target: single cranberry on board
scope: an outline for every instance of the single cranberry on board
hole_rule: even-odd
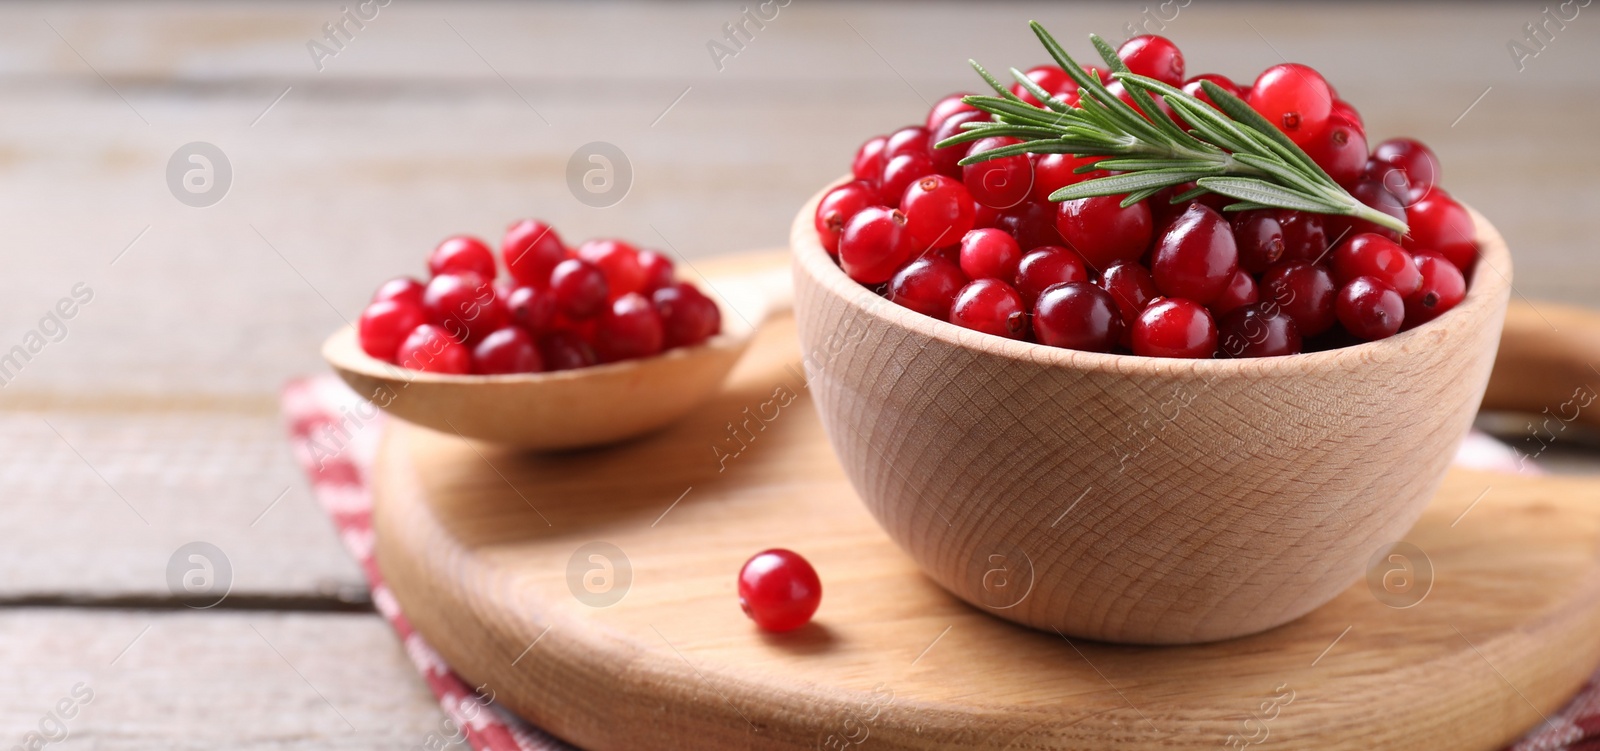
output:
[[[390,362],[396,362],[396,352],[406,337],[418,327],[428,323],[428,318],[421,306],[404,299],[384,299],[369,304],[360,315],[358,322],[358,339],[363,350],[371,357]]]
[[[1182,358],[1196,359],[1213,357],[1218,341],[1218,330],[1209,312],[1202,306],[1190,300],[1179,298],[1158,298],[1145,308],[1133,324],[1130,337],[1134,354],[1149,357]]]
[[[461,235],[448,238],[439,244],[427,260],[430,274],[434,276],[445,274],[468,272],[477,274],[487,279],[493,279],[496,273],[496,267],[492,252],[481,240],[470,236]]]
[[[548,285],[550,274],[557,264],[566,259],[568,252],[559,235],[548,223],[534,219],[525,219],[512,224],[506,231],[502,240],[502,258],[511,277],[520,285],[543,287]]]
[[[991,278],[985,278],[970,282],[958,293],[950,312],[950,322],[963,327],[998,336],[1020,340],[1026,333],[1027,326],[1026,317],[1021,298],[1015,290],[1004,282]]]
[[[1069,247],[1076,251],[1098,272],[1116,263],[1137,261],[1149,245],[1153,234],[1151,210],[1145,201],[1140,201],[1125,207],[1120,206],[1123,196],[1091,197],[1060,202],[1057,211],[1056,228]]]
[[[1097,352],[1109,352],[1121,342],[1125,334],[1125,325],[1118,305],[1107,291],[1085,281],[1077,281],[1052,285],[1039,296],[1032,318],[1034,333],[1040,343],[1063,348]]]
[[[820,579],[811,564],[797,553],[786,549],[775,548],[760,552],[746,561],[739,572],[737,588],[741,610],[762,629],[773,632],[791,631],[809,623],[820,605],[822,594]]]

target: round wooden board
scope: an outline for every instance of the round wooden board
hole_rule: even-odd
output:
[[[554,455],[519,454],[392,421],[374,476],[378,562],[395,596],[414,625],[457,671],[533,722],[586,749],[881,749],[1496,748],[1561,707],[1600,660],[1600,486],[1594,481],[1453,472],[1409,538],[1435,572],[1426,596],[1408,608],[1386,605],[1364,579],[1312,615],[1256,636],[1200,646],[1140,648],[1093,643],[1020,628],[958,601],[927,580],[876,526],[842,475],[806,393],[792,322],[784,318],[763,332],[718,399],[661,433],[609,449]],[[746,557],[768,547],[790,547],[810,558],[824,580],[824,598],[814,623],[796,632],[771,636],[757,631],[738,609],[734,577]],[[595,554],[610,556],[611,579],[583,582]],[[1410,595],[1384,595],[1394,605],[1416,600]]]

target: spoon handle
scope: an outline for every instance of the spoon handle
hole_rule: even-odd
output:
[[[706,279],[707,286],[713,293],[722,297],[725,304],[731,308],[753,328],[759,328],[766,319],[793,310],[793,285],[791,268],[786,264],[752,272]]]

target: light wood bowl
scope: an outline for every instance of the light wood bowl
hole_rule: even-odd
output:
[[[1481,253],[1467,296],[1457,308],[1426,325],[1379,342],[1290,357],[1235,360],[1172,360],[1065,350],[981,334],[898,307],[848,278],[823,249],[811,222],[820,192],[800,212],[792,226],[796,314],[807,375],[828,437],[853,485],[889,536],[937,583],[985,612],[1039,629],[1106,641],[1148,644],[1196,643],[1246,635],[1284,624],[1326,603],[1362,576],[1379,545],[1403,538],[1433,496],[1482,399],[1495,356],[1510,292],[1511,258],[1499,233],[1474,211]]]

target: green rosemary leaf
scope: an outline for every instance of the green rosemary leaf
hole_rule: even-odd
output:
[[[1037,99],[1042,102],[1049,108],[1057,112],[1069,112],[1072,108],[1059,100],[1055,99],[1051,93],[1045,91],[1021,71],[1014,67],[1009,70],[1015,79]]]
[[[1223,209],[1224,212],[1233,212],[1264,209],[1271,209],[1276,207],[1245,201],[1241,201],[1227,205]]]
[[[1127,173],[1089,180],[1060,188],[1049,196],[1052,201],[1062,201],[1104,195],[1118,195],[1152,189],[1159,190],[1167,187],[1197,180],[1214,173],[1176,170],[1157,170],[1153,171]]]
[[[1280,130],[1258,113],[1251,106],[1235,95],[1223,89],[1212,81],[1202,81],[1202,88],[1215,103],[1218,109],[1279,148],[1273,150],[1287,157],[1287,161],[1294,163],[1327,177],[1326,173]]]
[[[1100,161],[1091,168],[1125,172],[1170,169],[1197,169],[1195,160],[1185,159],[1124,158]],[[1218,162],[1211,171],[1215,174],[1221,174],[1226,167]]]
[[[1255,178],[1231,177],[1203,177],[1197,180],[1199,186],[1229,197],[1258,204],[1318,213],[1340,213],[1337,208],[1313,196]]]
[[[1147,199],[1167,188],[1164,187],[1156,187],[1134,192],[1127,195],[1119,204],[1122,208],[1126,208],[1134,204]]]

